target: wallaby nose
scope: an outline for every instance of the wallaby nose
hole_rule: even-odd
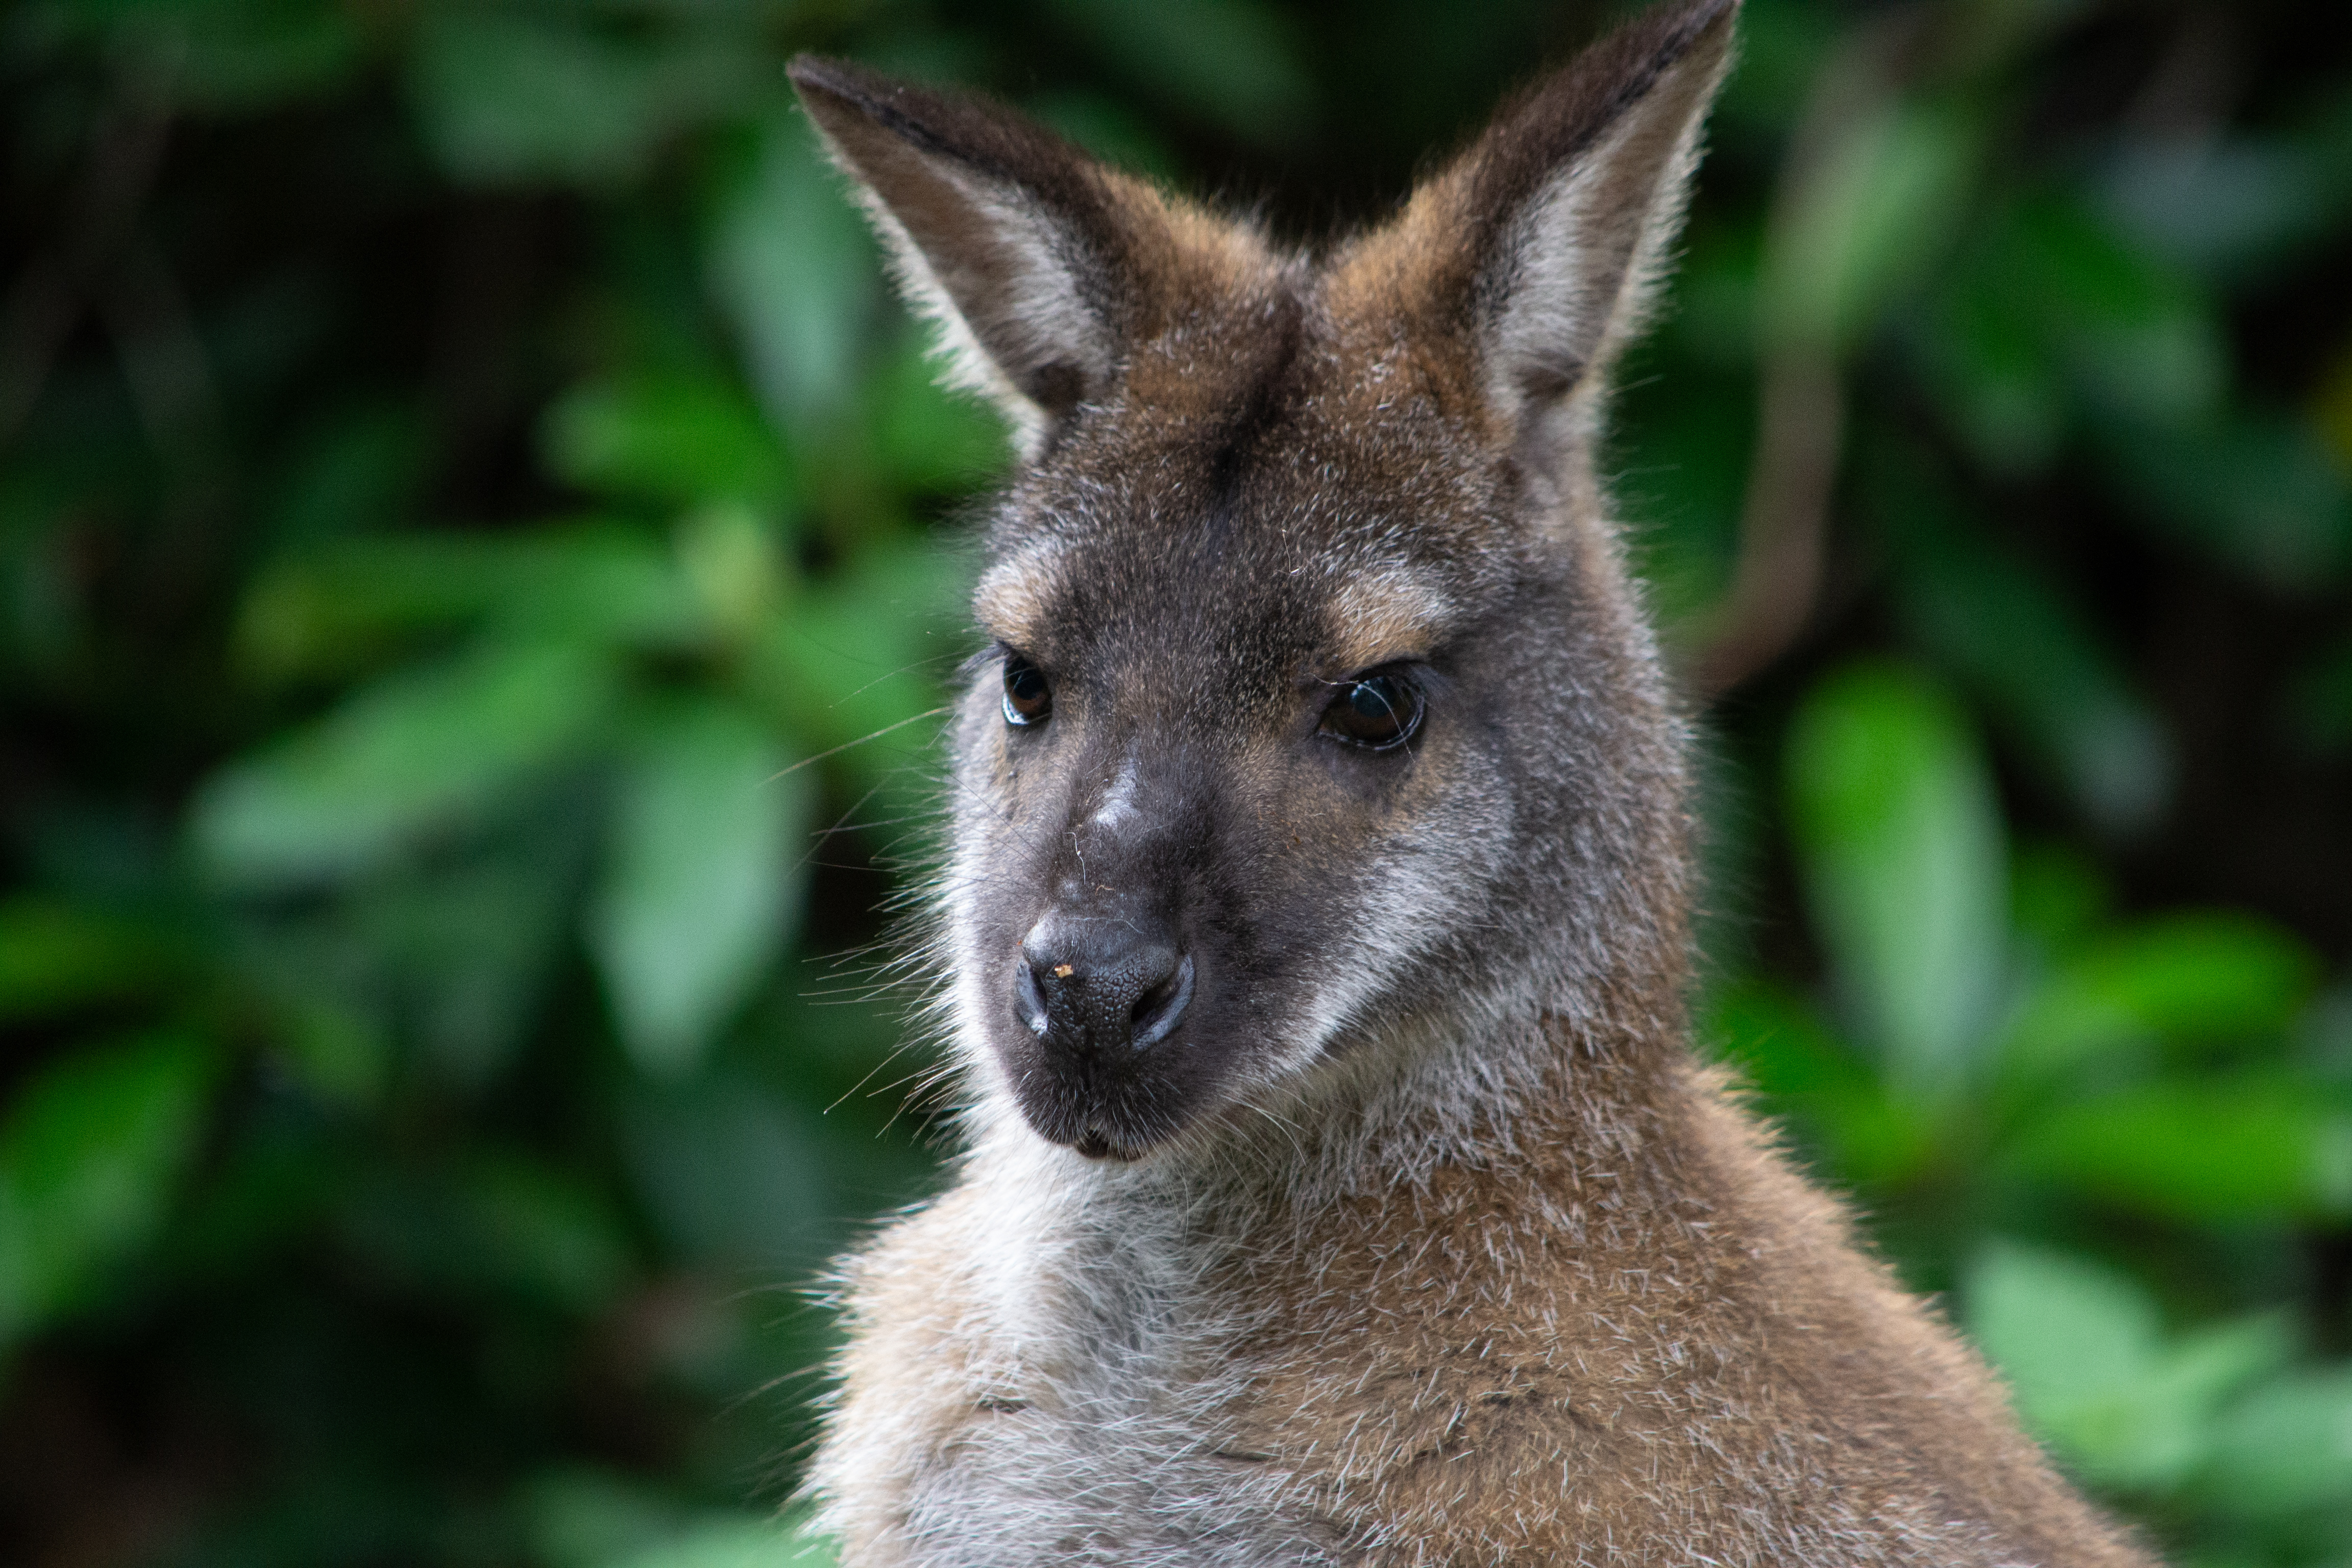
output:
[[[1091,1052],[1145,1049],[1174,1029],[1191,998],[1194,968],[1192,958],[1167,942],[1137,934],[1128,921],[1114,920],[1075,921],[1047,916],[1024,940],[1014,978],[1014,1006],[1025,1026],[1055,1047]]]

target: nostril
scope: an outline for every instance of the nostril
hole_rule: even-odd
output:
[[[1147,1048],[1166,1037],[1176,1026],[1191,999],[1194,977],[1194,963],[1189,952],[1183,956],[1173,973],[1138,998],[1131,1014],[1131,1043],[1134,1049]]]
[[[1048,1012],[1035,973],[1025,956],[1017,960],[1014,990],[1014,1009],[1021,1022],[1033,1033],[1041,1037],[1046,1034],[1049,1025]]]

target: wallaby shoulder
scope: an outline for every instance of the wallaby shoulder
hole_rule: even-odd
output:
[[[1276,1463],[1327,1477],[1328,1510],[1370,1547],[1367,1563],[1517,1564],[1624,1562],[2000,1564],[2144,1563],[2048,1469],[1981,1362],[1853,1244],[1843,1210],[1797,1177],[1706,1070],[1678,1064],[1647,1085],[1634,1070],[1585,1063],[1553,1104],[1530,1108],[1492,1163],[1443,1166],[1406,1190],[1365,1194],[1318,1216],[1312,1246],[1248,1256],[1236,1288],[1279,1300],[1257,1321],[1282,1325],[1255,1352],[1272,1371],[1237,1428],[1242,1441]]]

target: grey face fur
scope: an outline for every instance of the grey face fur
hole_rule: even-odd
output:
[[[948,903],[959,1037],[974,1067],[1047,1140],[1130,1160],[1238,1117],[1335,1065],[1514,1015],[1608,1020],[1672,1010],[1680,962],[1680,739],[1592,478],[1591,449],[1608,365],[1630,331],[1677,210],[1701,110],[1723,67],[1729,6],[1707,1],[1655,16],[1521,101],[1386,229],[1318,260],[1290,255],[1114,174],[1010,115],[814,60],[794,67],[803,99],[894,245],[908,288],[947,326],[963,379],[995,395],[1024,435],[1027,458],[994,510],[976,610],[995,647],[974,661],[955,726],[954,830]]]

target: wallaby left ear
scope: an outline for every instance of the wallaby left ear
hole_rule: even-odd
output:
[[[1046,130],[985,100],[933,91],[841,61],[803,55],[789,66],[789,78],[838,164],[851,176],[893,257],[903,292],[943,331],[953,379],[995,401],[1032,453],[1082,405],[1108,397],[1157,274],[1147,259],[1165,249],[1166,209],[1148,188],[1098,164]]]
[[[1615,354],[1636,331],[1680,221],[1706,110],[1728,66],[1738,0],[1689,0],[1654,10],[1586,49],[1575,61],[1507,105],[1471,149],[1418,189],[1402,216],[1339,258],[1340,279],[1378,292],[1403,312],[1409,333],[1457,343],[1467,328],[1476,392],[1508,439],[1539,434],[1563,407],[1590,406]]]

